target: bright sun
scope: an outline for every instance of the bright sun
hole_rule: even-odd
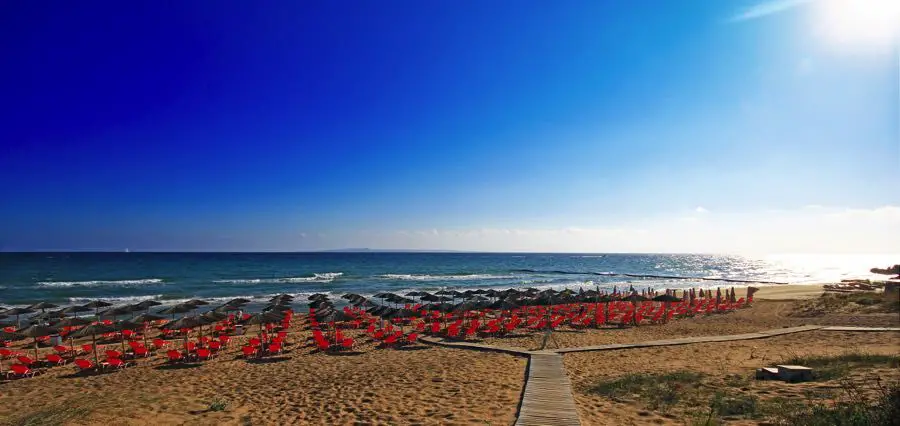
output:
[[[814,2],[815,20],[820,35],[824,37],[827,41],[838,45],[860,47],[883,47],[892,45],[900,40],[900,0],[820,0]]]

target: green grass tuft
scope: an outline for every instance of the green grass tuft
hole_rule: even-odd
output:
[[[208,408],[208,411],[213,412],[217,412],[224,411],[227,407],[227,402],[223,400],[219,399],[215,399],[210,404]]]
[[[700,373],[685,371],[677,371],[672,373],[654,374],[630,374],[613,380],[600,382],[591,387],[588,391],[616,399],[631,396],[636,396],[643,400],[650,409],[666,411],[680,401],[685,395],[685,391],[697,387],[704,376]]]
[[[90,407],[77,404],[67,405],[58,406],[34,412],[12,420],[8,423],[0,422],[0,424],[7,424],[15,426],[34,426],[57,425],[63,425],[86,417],[94,410]]]
[[[849,352],[839,355],[812,355],[802,356],[795,354],[791,354],[783,358],[782,364],[801,365],[815,369],[813,375],[814,380],[823,381],[836,379],[847,375],[853,367],[875,367],[882,366],[895,367],[900,366],[900,356],[894,355],[882,355],[859,352]]]

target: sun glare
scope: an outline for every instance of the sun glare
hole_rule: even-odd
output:
[[[857,48],[862,47],[878,48],[892,46],[900,40],[900,0],[822,0],[815,3],[815,21],[821,35],[830,43],[840,46]]]

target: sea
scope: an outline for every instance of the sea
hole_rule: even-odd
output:
[[[349,292],[369,296],[379,292],[403,293],[415,290],[535,288],[612,290],[633,287],[637,289],[740,287],[763,285],[827,283],[853,278],[887,278],[870,274],[868,269],[900,263],[899,255],[820,255],[746,256],[685,254],[560,254],[320,252],[314,253],[199,253],[79,252],[43,253],[0,253],[0,305],[7,307],[28,305],[43,301],[65,306],[101,299],[117,304],[134,303],[150,299],[168,305],[199,297],[216,304],[238,297],[248,298],[260,304],[275,294],[287,293],[302,298],[319,292],[336,297]]]

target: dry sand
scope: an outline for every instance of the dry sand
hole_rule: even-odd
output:
[[[645,325],[638,327],[619,328],[613,327],[598,329],[573,330],[565,327],[554,333],[547,346],[552,349],[558,346],[564,348],[619,343],[628,343],[684,337],[692,337],[748,333],[786,327],[817,324],[827,325],[878,326],[900,326],[900,316],[896,313],[889,313],[862,315],[835,312],[814,316],[804,316],[795,308],[795,301],[782,301],[757,300],[751,308],[720,314],[704,315],[690,318],[678,319],[663,325]],[[540,349],[544,337],[541,333],[526,334],[482,339],[483,343],[501,346],[509,346],[534,350]]]
[[[501,354],[420,345],[406,350],[377,349],[370,343],[360,344],[358,353],[333,355],[315,353],[305,342],[311,334],[301,326],[294,326],[287,353],[264,364],[235,359],[236,348],[218,359],[193,366],[166,367],[161,357],[138,361],[140,366],[99,376],[73,377],[73,366],[54,367],[41,377],[0,382],[0,424],[88,424],[393,424],[513,424],[524,383],[526,358]],[[643,408],[639,402],[618,402],[584,391],[591,383],[619,375],[686,368],[702,372],[719,381],[728,374],[744,374],[778,360],[786,353],[834,353],[851,347],[877,353],[900,353],[900,333],[860,333],[810,332],[769,339],[564,355],[583,424],[620,424],[661,423],[683,424],[678,415],[663,416]],[[860,314],[851,310],[808,310],[797,307],[812,301],[790,302],[781,299],[819,291],[807,287],[789,290],[788,286],[761,288],[753,307],[735,312],[677,320],[668,324],[616,329],[561,330],[552,336],[561,347],[644,341],[680,337],[734,334],[807,324],[874,326],[900,326],[898,313]],[[536,349],[543,335],[536,333],[527,336],[483,339],[484,343]],[[786,391],[769,382],[751,385],[754,394],[785,393],[789,396],[812,385],[802,385]],[[228,404],[222,412],[206,410],[218,399]]]
[[[564,360],[568,375],[572,381],[575,400],[583,425],[690,424],[689,417],[706,412],[706,406],[691,406],[683,403],[666,413],[648,408],[646,402],[636,398],[624,398],[618,401],[590,392],[589,388],[599,382],[613,380],[630,373],[668,373],[681,370],[703,373],[707,392],[728,391],[736,395],[753,395],[763,400],[776,397],[804,401],[810,396],[821,398],[837,396],[841,388],[837,381],[790,384],[776,381],[757,381],[750,378],[756,368],[771,366],[790,354],[807,355],[827,355],[861,350],[873,354],[896,355],[900,352],[900,334],[893,332],[869,333],[851,333],[818,331],[776,337],[769,339],[615,351],[574,353],[565,355]],[[874,375],[885,380],[900,380],[900,371],[896,368],[885,367],[867,370],[854,370],[850,378],[863,385],[875,385]],[[738,420],[727,424],[756,424],[756,421]]]
[[[88,377],[72,377],[73,366],[52,367],[45,376],[0,383],[0,424],[17,424],[30,417],[36,425],[48,423],[51,416],[62,418],[65,424],[310,424],[318,425],[365,424],[510,424],[514,421],[517,405],[524,383],[526,359],[507,355],[441,348],[423,345],[401,350],[388,350],[365,347],[356,355],[329,355],[311,352],[309,348],[294,345],[285,355],[272,362],[255,364],[236,359],[234,350],[218,359],[190,368],[164,366],[161,357],[138,361],[140,365],[123,371]],[[222,412],[205,412],[216,399],[228,403]]]
[[[797,300],[814,298],[822,295],[825,287],[821,284],[813,284],[811,285],[776,285],[758,286],[759,290],[754,296],[754,300]]]

